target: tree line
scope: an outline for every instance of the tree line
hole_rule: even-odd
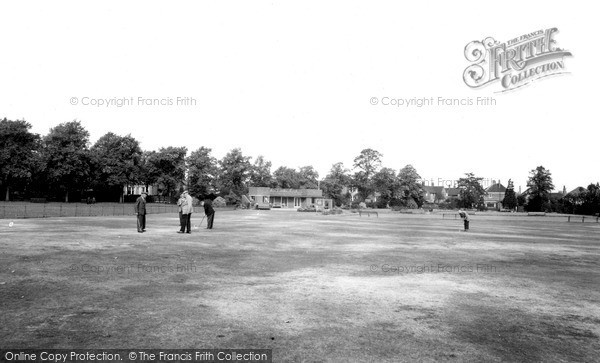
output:
[[[382,166],[383,155],[375,149],[363,149],[353,161],[352,170],[340,162],[333,164],[327,175],[321,180],[317,171],[310,165],[297,168],[282,166],[271,172],[272,163],[261,156],[254,158],[244,155],[241,149],[233,148],[221,160],[214,157],[211,149],[203,146],[189,152],[186,147],[162,147],[157,150],[143,151],[138,140],[130,135],[122,136],[108,132],[91,145],[88,132],[79,121],[64,122],[52,128],[47,135],[41,136],[30,131],[31,125],[23,120],[12,121],[6,119],[0,120],[0,187],[6,199],[46,198],[50,200],[77,201],[89,191],[100,201],[124,201],[124,187],[131,185],[159,186],[159,195],[166,198],[176,197],[184,186],[193,195],[201,198],[211,193],[220,195],[230,203],[238,203],[251,186],[300,189],[319,188],[339,206],[365,202],[373,207],[421,208],[426,200],[419,173],[411,164],[397,170]],[[531,171],[527,190],[520,196],[515,195],[513,183],[509,181],[503,204],[509,209],[521,205],[531,210],[596,213],[600,204],[600,189],[597,184],[592,184],[575,196],[564,196],[560,200],[551,192],[554,188],[550,172],[541,166]],[[484,179],[467,172],[465,177],[458,179],[459,199],[444,202],[452,207],[484,209],[485,190],[480,182]]]

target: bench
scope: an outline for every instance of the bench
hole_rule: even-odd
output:
[[[378,217],[378,212],[374,211],[363,211],[359,210],[358,213],[361,218],[363,214],[366,214],[369,218],[371,214],[373,214]]]

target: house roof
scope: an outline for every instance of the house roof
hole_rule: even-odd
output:
[[[503,184],[497,183],[492,185],[486,189],[486,192],[506,192],[507,188],[502,185]]]
[[[285,189],[262,187],[250,187],[248,195],[255,195],[275,197],[316,197],[318,198],[323,197],[322,190],[320,189]]]
[[[448,196],[458,196],[460,193],[460,188],[446,188],[446,193],[447,191]]]
[[[423,190],[432,194],[442,194],[444,189],[446,189],[442,186],[425,186],[427,185],[423,186],[422,187]]]
[[[574,189],[568,193],[567,194],[567,195],[572,197],[576,197],[583,192],[587,190],[587,189],[580,186]]]

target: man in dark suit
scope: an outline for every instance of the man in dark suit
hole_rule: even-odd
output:
[[[209,195],[204,201],[204,206],[205,214],[207,218],[207,229],[212,229],[213,227],[214,217],[215,211],[212,206],[212,200]]]
[[[142,192],[142,194],[137,199],[135,205],[135,212],[137,216],[137,228],[139,233],[141,233],[145,232],[146,216],[146,200],[147,194],[146,192]]]
[[[459,209],[459,215],[464,222],[464,230],[465,232],[469,230],[469,223],[470,221],[469,216],[467,212],[462,210],[463,209]]]

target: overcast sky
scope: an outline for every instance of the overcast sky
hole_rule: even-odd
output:
[[[135,136],[146,151],[165,146],[210,147],[218,159],[237,146],[248,156],[264,155],[275,167],[313,165],[323,178],[333,163],[342,161],[348,168],[363,148],[373,148],[383,153],[383,165],[396,169],[411,163],[425,179],[455,179],[469,171],[488,179],[513,180],[524,188],[530,170],[541,164],[551,171],[557,189],[571,189],[600,180],[598,144],[600,124],[597,116],[600,50],[594,10],[574,2],[550,1],[457,2],[287,1],[124,2],[120,1],[72,2],[1,2],[0,7],[0,117],[30,121],[34,132],[45,134],[56,124],[79,119],[90,133],[92,143],[108,131]],[[463,71],[470,64],[464,57],[465,44],[491,36],[501,42],[541,29],[557,27],[556,45],[574,54],[564,59],[566,74],[543,79],[504,94],[499,83],[473,90],[463,82]],[[383,105],[385,99],[440,97],[454,99],[493,97],[497,105],[402,107]],[[166,105],[147,105],[142,99],[162,99]],[[112,99],[113,105],[92,105],[102,99]],[[177,105],[177,98],[191,98],[187,105]]]

